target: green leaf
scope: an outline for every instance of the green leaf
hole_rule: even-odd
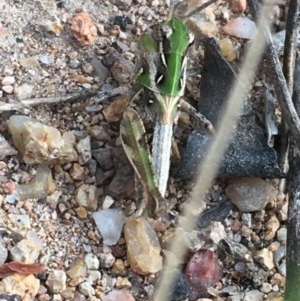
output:
[[[154,209],[155,213],[159,212],[164,205],[165,207],[165,199],[161,195],[158,189],[156,181],[154,174],[152,170],[150,150],[149,149],[145,131],[143,124],[138,114],[134,109],[128,108],[123,115],[123,119],[120,126],[120,135],[123,147],[127,156],[140,180],[145,190],[151,196],[155,203],[153,207],[153,204],[149,204]]]
[[[149,89],[153,88],[151,86],[151,81],[150,77],[148,73],[143,73],[138,76],[137,77],[135,81],[136,83],[141,85]]]
[[[159,90],[160,90],[162,94],[174,96],[178,96],[181,92],[180,81],[182,74],[184,58],[188,49],[190,42],[189,32],[187,27],[183,21],[176,18],[172,18],[169,22],[172,32],[167,41],[166,49],[164,49],[164,53],[167,65],[167,69],[163,83],[159,86]]]

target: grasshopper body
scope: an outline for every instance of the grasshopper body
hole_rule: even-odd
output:
[[[152,197],[155,201],[155,208],[159,208],[158,202],[162,201],[166,191],[170,165],[171,147],[173,132],[173,125],[176,120],[180,99],[184,92],[185,84],[186,62],[186,54],[191,41],[187,27],[183,21],[176,18],[171,18],[162,28],[160,39],[156,39],[150,35],[146,34],[142,36],[140,41],[143,54],[146,64],[141,74],[137,77],[136,82],[153,92],[157,111],[155,115],[155,122],[152,146],[152,158],[147,147],[140,145],[146,135],[142,124],[137,113],[131,109],[124,112],[124,117],[121,127],[121,137],[124,149],[137,174],[142,182],[145,189]]]

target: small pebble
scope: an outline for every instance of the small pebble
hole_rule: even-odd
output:
[[[9,85],[13,85],[15,82],[15,77],[13,76],[7,76],[3,78],[1,82],[2,85],[4,86]]]
[[[101,274],[100,271],[92,270],[88,270],[87,275],[88,275],[86,279],[86,281],[90,283],[92,285],[94,285],[99,282],[101,278]]]
[[[64,271],[60,270],[52,270],[54,271],[50,271],[46,283],[49,287],[52,293],[58,293],[66,289],[66,283],[67,277]]]
[[[102,253],[98,255],[100,263],[100,267],[103,268],[108,268],[112,267],[115,261],[115,257],[111,254],[113,253],[108,252],[106,253]]]
[[[274,265],[273,254],[268,248],[264,248],[256,252],[256,254],[254,257],[255,261],[256,261],[262,265],[266,270],[270,270],[274,268]]]
[[[277,231],[277,237],[278,241],[282,243],[286,243],[287,239],[287,229],[283,227],[281,228]]]
[[[270,283],[264,282],[260,288],[260,291],[267,294],[268,293],[272,291],[272,285]]]
[[[81,292],[83,295],[87,297],[91,297],[91,296],[95,295],[95,291],[93,287],[92,288],[91,284],[85,281],[86,282],[81,283],[78,288],[79,292]]]
[[[102,301],[121,301],[119,300],[126,301],[135,301],[134,297],[131,295],[129,291],[125,289],[119,290],[113,289],[113,290],[107,293],[108,294],[103,294],[101,297]]]
[[[3,87],[1,88],[4,92],[8,94],[12,94],[12,93],[14,89],[12,85],[3,85],[5,86],[1,86]]]
[[[87,269],[85,262],[80,258],[76,258],[71,264],[69,268],[66,273],[67,273],[68,276],[73,279],[79,277],[79,276],[83,276],[84,277],[86,275]]]
[[[122,231],[125,220],[125,216],[122,210],[118,209],[107,209],[105,210],[101,210],[94,213],[93,212],[93,217],[94,219],[98,229],[103,239],[103,243],[106,245],[113,245],[117,243],[121,235],[121,231]]]
[[[84,261],[86,265],[87,269],[96,270],[99,268],[99,263],[100,265],[98,258],[94,254],[88,253],[90,254],[86,254],[84,258]]]

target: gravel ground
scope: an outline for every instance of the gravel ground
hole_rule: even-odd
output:
[[[169,256],[167,249],[192,184],[180,181],[171,181],[168,193],[168,201],[174,204],[174,209],[165,221],[145,219],[137,226],[129,220],[125,224],[125,237],[116,226],[116,242],[111,243],[104,233],[100,234],[93,217],[95,211],[111,208],[120,210],[111,218],[118,226],[120,221],[133,214],[136,209],[133,171],[123,151],[119,137],[119,124],[129,100],[129,95],[118,95],[99,104],[96,96],[73,102],[61,102],[2,112],[0,116],[0,145],[4,152],[0,156],[0,214],[1,228],[0,263],[19,262],[28,264],[39,263],[47,267],[41,272],[28,269],[25,274],[15,270],[1,274],[0,293],[3,300],[12,300],[7,296],[13,293],[18,300],[147,300],[151,298],[163,259]],[[25,99],[40,98],[94,90],[107,91],[130,84],[135,69],[137,40],[147,27],[165,19],[169,11],[164,1],[123,0],[105,1],[10,1],[0,0],[0,99],[2,103],[14,105]],[[275,181],[241,179],[231,182],[217,182],[208,194],[209,209],[219,208],[220,202],[229,199],[235,204],[221,220],[215,216],[221,215],[218,210],[211,222],[191,233],[183,233],[183,241],[189,248],[176,288],[170,300],[195,300],[206,297],[212,300],[282,300],[285,277],[285,253],[287,202],[283,197],[278,204]],[[225,56],[236,63],[245,41],[223,35],[219,27],[234,16],[240,16],[242,12],[227,3],[217,2],[200,18],[201,30],[194,32],[197,39],[208,34],[223,41]],[[17,145],[16,140],[25,142],[27,135],[12,140],[9,118],[16,113],[34,118],[27,136],[40,138],[32,148],[38,147],[41,139],[47,144],[63,143],[54,160],[47,160],[35,153],[24,155]],[[197,55],[204,52],[197,41],[191,48],[189,67],[197,67]],[[151,251],[140,262],[134,263],[139,243]],[[188,80],[187,88],[190,96],[197,96],[198,81]],[[275,12],[277,27],[281,26],[282,3],[277,5]],[[235,188],[243,185],[249,189],[246,196],[236,193]],[[53,128],[68,134],[57,141]],[[196,6],[202,1],[191,1],[189,6]],[[207,283],[192,280],[207,277]],[[254,199],[257,206],[247,207]],[[238,7],[243,5],[243,1],[236,1]],[[255,90],[260,92],[258,80]],[[87,35],[81,29],[87,26]],[[203,266],[205,260],[211,267]],[[43,125],[51,127],[44,130]],[[75,16],[81,20],[76,22]]]

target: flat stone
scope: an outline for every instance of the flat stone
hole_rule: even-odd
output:
[[[150,225],[145,219],[140,218],[138,219],[133,219],[126,222],[124,228],[124,235],[126,240],[128,261],[132,270],[137,273],[143,275],[147,275],[159,272],[162,268],[162,256],[160,255],[161,249],[158,239],[155,232]]]
[[[93,212],[94,211],[97,209],[98,202],[97,193],[97,187],[94,185],[83,184],[77,189],[75,195],[75,199],[79,206],[81,206]]]
[[[66,290],[66,283],[67,277],[65,272],[61,270],[54,270],[50,272],[48,277],[46,283],[49,287],[52,293],[59,293],[62,291]]]
[[[276,189],[265,181],[259,178],[241,178],[232,180],[225,190],[226,194],[234,204],[238,207],[240,211],[245,212],[251,212],[258,211],[264,209],[267,204],[272,201],[276,200],[277,195],[278,193]]]

